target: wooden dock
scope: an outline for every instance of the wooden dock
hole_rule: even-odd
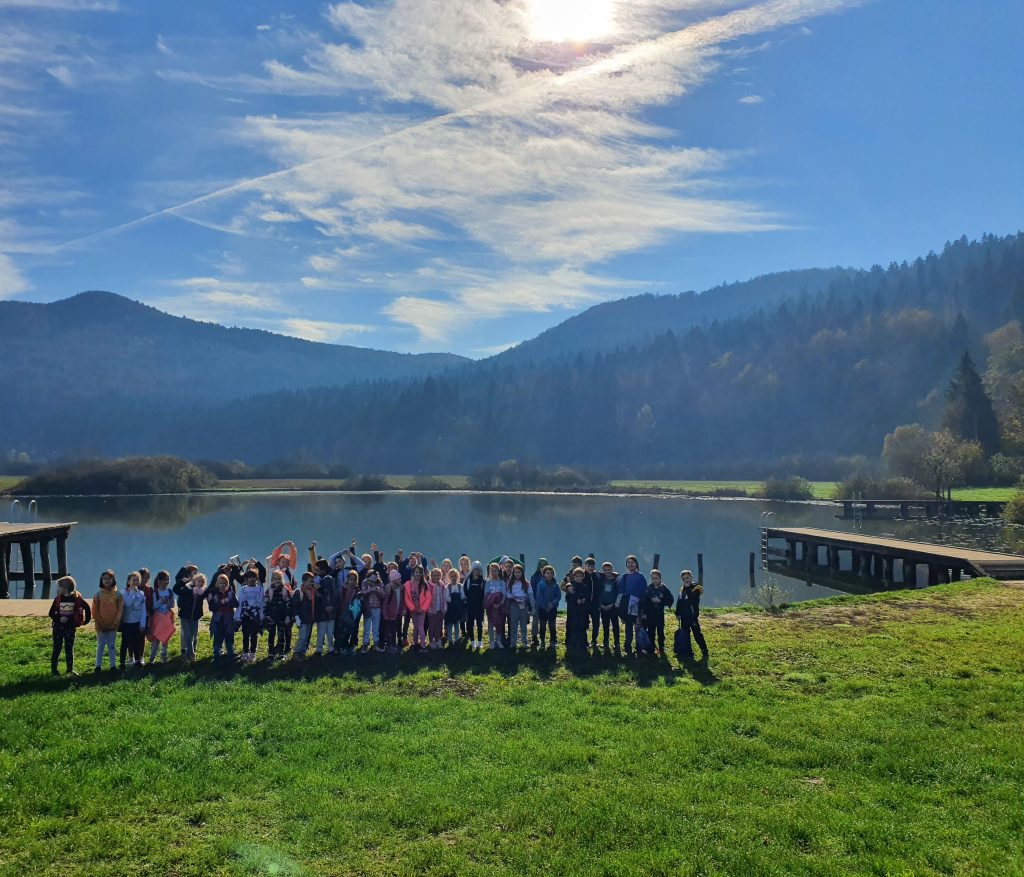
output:
[[[766,528],[766,562],[770,555],[783,560],[790,568],[819,569],[824,568],[836,573],[842,569],[841,552],[849,552],[851,573],[893,584],[898,563],[902,582],[916,585],[918,564],[927,564],[929,585],[960,580],[965,573],[970,576],[986,576],[1001,580],[1024,580],[1024,556],[992,551],[927,543],[816,528]],[[784,551],[771,547],[771,541],[785,542]],[[825,553],[825,564],[820,563],[822,548]]]
[[[833,501],[844,508],[842,514],[837,516],[843,519],[889,517],[907,520],[918,518],[928,519],[939,518],[955,518],[970,517],[997,518],[1002,515],[1006,503],[1001,501],[982,501],[919,499],[894,500],[890,499],[844,499]]]
[[[0,522],[0,599],[9,598],[10,582],[20,581],[24,583],[24,596],[29,599],[34,598],[35,582],[43,582],[43,596],[48,595],[51,583],[55,580],[68,574],[67,542],[71,529],[77,522],[18,524]],[[16,544],[20,550],[21,572],[12,572],[12,553]],[[54,572],[50,551],[53,543],[56,547],[56,572]],[[40,570],[36,571],[35,546],[38,546]]]

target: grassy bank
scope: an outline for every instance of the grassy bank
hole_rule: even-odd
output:
[[[705,626],[713,657],[708,667],[682,670],[674,664],[497,653],[497,657],[439,654],[330,660],[220,671],[204,659],[194,669],[49,679],[47,626],[39,620],[0,620],[0,690],[5,716],[0,778],[5,830],[0,835],[0,874],[39,875],[482,874],[862,875],[1023,874],[1024,688],[1020,631],[1024,622],[1024,589],[983,581],[913,592],[834,600],[788,610],[780,618],[743,610],[709,612]],[[91,635],[79,641],[80,666],[90,667]]]

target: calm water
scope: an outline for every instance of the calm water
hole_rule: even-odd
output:
[[[40,503],[40,521],[78,521],[69,541],[70,568],[85,596],[93,595],[100,571],[113,567],[122,586],[126,573],[141,566],[174,572],[189,560],[208,573],[231,555],[266,557],[281,540],[293,539],[302,551],[315,538],[323,555],[346,546],[356,537],[361,551],[376,541],[389,559],[397,549],[420,550],[439,560],[465,552],[484,561],[500,553],[525,554],[530,572],[539,556],[547,556],[561,574],[574,554],[595,553],[599,562],[608,558],[622,571],[626,554],[636,553],[646,574],[656,553],[661,553],[661,567],[674,590],[681,568],[696,569],[697,553],[703,553],[707,605],[725,605],[750,600],[748,556],[760,546],[758,527],[762,511],[774,511],[774,526],[817,526],[852,531],[852,522],[838,520],[835,505],[645,497],[421,494],[280,493],[270,494],[139,497],[44,498]],[[953,544],[1016,550],[1019,530],[988,522],[916,522],[867,520],[863,532]],[[828,588],[793,580],[788,582],[794,600],[835,594]],[[22,596],[20,582],[13,596]]]

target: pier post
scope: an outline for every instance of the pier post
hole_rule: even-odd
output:
[[[57,544],[56,549],[57,553],[58,573],[59,577],[68,576],[67,534],[63,533],[57,536]]]
[[[899,506],[899,510],[900,518],[904,520],[908,519],[909,515],[909,503],[905,502],[900,502]]]
[[[946,566],[941,566],[938,570],[939,583],[948,584],[950,581],[950,569]]]
[[[5,599],[9,597],[9,545],[5,544],[0,547],[0,599]]]
[[[796,541],[791,539],[786,539],[786,557],[787,563],[791,565],[795,564],[797,552]]]
[[[838,571],[840,567],[839,551],[838,547],[832,546],[827,546],[827,560],[829,571]]]
[[[952,567],[950,570],[950,578],[952,582],[957,582],[962,580],[962,573],[963,571],[961,567]]]
[[[20,542],[20,548],[24,577],[25,586],[23,594],[24,598],[29,599],[34,598],[34,588],[35,578],[34,561],[31,542]]]
[[[929,586],[935,585],[939,583],[939,567],[935,564],[929,564],[929,571],[928,582]]]
[[[861,552],[855,549],[851,551],[851,570],[854,575],[860,575],[862,571],[862,559]]]
[[[877,554],[872,554],[872,577],[879,580],[883,579],[884,572],[882,555]]]
[[[890,586],[894,583],[894,558],[890,557],[885,557],[883,560],[883,575],[885,583]]]
[[[750,552],[749,557],[749,584],[751,588],[756,586],[755,572],[756,562],[756,552]]]
[[[697,559],[697,579],[698,585],[703,585],[703,554],[698,552]]]
[[[902,576],[904,585],[909,584],[915,587],[917,583],[917,564],[909,559],[904,558],[902,562]]]
[[[40,555],[41,569],[43,576],[42,584],[43,588],[43,597],[49,597],[51,584],[53,579],[49,554],[50,550],[50,540],[45,539],[40,542]]]

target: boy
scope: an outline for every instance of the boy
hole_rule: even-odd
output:
[[[620,612],[625,623],[625,651],[627,655],[633,654],[633,644],[634,632],[637,625],[640,612],[640,606],[648,584],[646,578],[639,571],[639,564],[636,556],[630,554],[626,559],[627,572],[621,575],[619,581],[619,587],[622,594],[620,606]]]
[[[598,597],[602,583],[602,576],[596,571],[596,561],[593,555],[589,555],[584,562],[584,568],[585,574],[584,579],[587,586],[591,590],[592,597],[589,607],[589,623],[591,630],[591,647],[596,651],[600,625],[601,609]]]
[[[76,582],[71,576],[64,576],[57,581],[57,596],[54,600],[49,611],[49,616],[52,621],[52,632],[53,644],[51,660],[51,674],[58,676],[58,659],[62,649],[64,650],[67,675],[77,676],[74,670],[74,643],[77,628],[90,622],[92,613],[88,604],[76,590]]]
[[[603,627],[605,652],[609,651],[609,628],[613,630],[615,652],[619,653],[620,647],[619,607],[622,593],[619,584],[619,578],[611,562],[605,561],[602,565],[602,576],[599,582],[594,603],[598,606]]]
[[[643,603],[643,613],[646,619],[646,626],[652,649],[656,649],[659,656],[664,654],[664,613],[666,608],[671,608],[673,600],[670,590],[663,584],[661,572],[655,569],[650,572],[651,581],[645,592]]]
[[[271,575],[271,585],[264,598],[264,613],[268,629],[268,648],[271,658],[281,658],[288,654],[291,646],[292,608],[291,594],[285,585],[283,575],[280,570],[275,570]]]
[[[301,579],[301,586],[293,596],[293,606],[291,615],[298,620],[299,630],[294,655],[304,657],[308,649],[313,626],[316,616],[318,598],[314,584],[314,575],[310,572],[304,572]]]
[[[583,567],[579,566],[571,571],[571,580],[566,590],[567,610],[567,648],[586,650],[587,644],[587,627],[590,617],[590,608],[593,598],[593,590],[586,580],[586,575]]]
[[[227,574],[218,575],[208,597],[211,612],[210,631],[213,638],[213,656],[215,661],[220,661],[221,649],[226,649],[228,660],[234,660],[235,611],[238,607],[238,601]]]
[[[541,648],[545,648],[546,633],[550,630],[550,640],[552,648],[557,647],[556,619],[561,596],[561,590],[555,579],[555,569],[547,564],[542,570],[542,577],[538,583],[535,594],[536,616],[539,622],[539,640]]]
[[[706,662],[708,658],[708,649],[699,624],[699,603],[703,589],[700,584],[694,584],[691,570],[683,570],[680,575],[681,587],[675,610],[680,626],[676,634],[675,647],[676,656],[682,661],[692,661],[694,657],[691,639],[691,633],[702,653],[701,660]]]

